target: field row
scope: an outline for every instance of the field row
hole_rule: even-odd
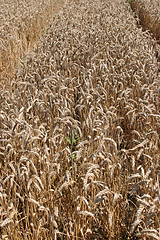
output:
[[[139,19],[139,22],[143,29],[143,30],[147,31],[148,30],[151,34],[157,41],[159,44],[157,45],[156,46],[156,55],[159,62],[160,62],[160,45],[159,47],[160,42],[160,1],[158,0],[131,0],[127,2],[130,2],[132,10],[136,13]]]
[[[34,48],[37,42],[42,35],[50,19],[53,19],[60,6],[64,4],[63,0],[56,1],[48,0],[23,0],[19,1],[15,0],[1,0],[0,3],[0,77],[1,85],[10,82],[10,78],[14,76],[14,69],[20,66],[20,59],[23,59],[28,52]]]

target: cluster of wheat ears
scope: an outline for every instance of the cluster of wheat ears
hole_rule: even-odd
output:
[[[160,239],[160,166],[159,162],[160,154],[160,105],[159,101],[160,93],[160,77],[154,52],[154,42],[149,34],[136,26],[136,21],[129,11],[129,5],[122,1],[85,0],[81,1],[75,0],[68,2],[50,23],[35,51],[21,61],[21,67],[17,72],[9,89],[3,88],[0,94],[0,238],[17,240],[24,239],[72,239],[76,240],[83,239]]]

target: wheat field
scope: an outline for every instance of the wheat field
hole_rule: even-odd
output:
[[[70,239],[74,240],[129,239],[133,240],[140,239],[145,240],[160,239],[160,138],[160,83],[159,64],[155,55],[155,42],[147,31],[143,31],[137,25],[136,20],[131,12],[130,5],[123,0],[108,1],[102,0],[68,0],[48,23],[42,36],[33,50],[21,60],[21,66],[17,68],[9,86],[3,86],[0,95],[0,238],[7,240],[41,240],[45,239],[54,240]]]

